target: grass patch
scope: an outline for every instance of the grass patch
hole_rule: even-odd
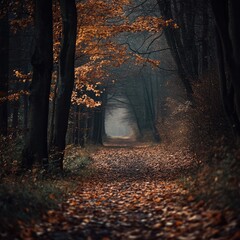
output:
[[[19,236],[21,225],[37,222],[47,211],[57,209],[59,208],[59,204],[64,201],[69,193],[75,190],[81,180],[87,173],[87,167],[91,162],[90,154],[97,149],[93,147],[84,149],[71,145],[66,148],[63,172],[56,171],[52,171],[50,161],[48,172],[36,166],[28,171],[22,172],[19,168],[21,160],[22,140],[21,136],[15,139],[9,137],[1,140],[0,143],[0,178],[0,234],[0,239],[13,239]]]
[[[92,152],[96,151],[96,148],[93,146],[86,148],[82,148],[74,145],[70,145],[66,147],[65,153],[64,166],[65,172],[72,173],[79,173],[83,170],[85,170],[87,166],[91,163],[92,160],[90,156]]]
[[[208,162],[203,164],[198,170],[197,172],[189,177],[184,179],[184,184],[187,189],[199,199],[202,199],[207,202],[214,208],[221,209],[229,208],[237,212],[240,212],[240,207],[239,203],[240,195],[240,151],[229,148],[223,146],[214,149],[214,154],[209,158]]]
[[[6,183],[2,183],[0,186],[0,219],[1,223],[0,228],[0,233],[2,238],[6,232],[9,239],[9,232],[11,236],[17,236],[22,222],[27,223],[35,221],[40,218],[43,213],[51,209],[58,209],[58,204],[62,199],[64,195],[62,190],[52,184],[42,182],[28,183],[19,183],[13,182],[12,184]]]

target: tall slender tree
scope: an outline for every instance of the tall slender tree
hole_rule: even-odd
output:
[[[240,137],[240,49],[239,45],[240,37],[239,13],[240,9],[240,2],[236,0],[223,0],[221,1],[211,0],[212,7],[216,22],[217,32],[218,57],[219,67],[219,72],[221,83],[222,97],[225,109],[228,116],[236,138],[239,143]]]
[[[188,69],[187,65],[187,60],[183,46],[182,42],[180,38],[180,34],[176,29],[166,28],[164,31],[166,39],[171,51],[173,57],[177,66],[178,72],[179,75],[184,86],[185,87],[188,100],[192,101],[193,99],[192,94],[193,96],[193,91],[191,83],[189,78],[189,74],[187,70]],[[173,19],[172,8],[171,10],[172,4],[171,0],[157,0],[158,5],[161,13],[166,19]]]
[[[42,0],[40,1],[35,1],[35,46],[31,61],[33,68],[33,75],[30,87],[29,108],[29,127],[23,152],[22,165],[27,168],[31,167],[36,161],[42,165],[48,164],[47,132],[48,124],[49,96],[53,62],[53,35],[52,12],[52,0]]]
[[[60,168],[63,167],[62,163],[63,161],[65,145],[66,145],[66,139],[65,141],[68,125],[68,120],[71,103],[71,97],[74,84],[74,71],[75,49],[76,42],[77,22],[77,14],[75,0],[60,0],[60,6],[63,24],[62,37],[60,57],[59,64],[59,79],[57,91],[56,106],[54,128],[53,144],[52,147],[57,154],[55,155],[58,161]]]
[[[103,92],[98,97],[96,96],[94,97],[96,101],[101,101],[101,106],[97,107],[94,109],[93,118],[93,127],[92,138],[92,142],[95,144],[103,144],[103,138],[105,134],[104,121],[105,123],[105,108],[107,101],[107,94],[105,89],[104,91],[104,86],[101,86],[100,89]]]
[[[8,87],[9,57],[9,29],[8,14],[6,14],[2,17],[0,17],[0,57],[1,55],[0,62],[0,134],[7,136],[8,120],[7,101],[8,91]]]
[[[209,65],[208,60],[208,55],[210,55],[209,50],[209,41],[208,43],[209,31],[210,24],[209,17],[209,5],[210,5],[208,0],[203,0],[202,11],[202,26],[203,24],[202,33],[202,55],[201,59],[202,63],[202,73],[203,73],[207,70],[208,70]]]

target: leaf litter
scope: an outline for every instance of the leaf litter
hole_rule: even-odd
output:
[[[89,174],[78,180],[79,184],[76,190],[70,193],[67,200],[60,205],[60,210],[50,210],[42,217],[42,221],[28,226],[21,224],[21,239],[51,239],[58,240],[83,239],[92,240],[99,239],[103,240],[116,239],[176,239],[180,240],[215,239],[222,240],[226,239],[235,240],[240,239],[240,221],[230,209],[211,209],[205,201],[197,199],[188,192],[178,180],[185,175],[194,164],[193,156],[187,148],[170,152],[160,145],[153,146],[138,146],[117,148],[113,147],[104,147],[92,154],[92,163],[87,170]]]

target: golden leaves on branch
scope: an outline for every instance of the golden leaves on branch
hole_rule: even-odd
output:
[[[17,70],[13,70],[14,77],[15,76],[18,80],[18,82],[20,82],[24,83],[31,80],[32,74],[32,72],[26,73],[21,72],[23,71]]]
[[[163,30],[163,28],[168,27],[174,27],[175,25],[173,20],[172,19],[168,20],[162,20],[164,19],[160,17],[146,16],[139,16],[130,26],[130,30],[134,32],[144,31],[153,32],[159,32]]]
[[[158,67],[160,65],[160,61],[158,60],[151,59],[149,58],[145,58],[139,55],[139,54],[134,54],[135,56],[136,61],[135,59],[136,64],[140,64],[149,63],[154,69],[154,67]]]
[[[6,100],[11,101],[15,101],[19,100],[20,97],[24,95],[29,95],[29,92],[28,91],[20,90],[20,91],[13,93],[9,94],[6,98],[0,98],[0,102]]]
[[[29,93],[29,92],[25,90],[20,90],[14,91],[10,90],[7,92],[0,91],[0,103],[6,101],[17,101],[19,100],[21,96],[30,94]],[[16,83],[25,83],[30,81],[31,80],[32,72],[26,73],[26,74],[22,72],[19,70],[13,70],[13,74],[15,77],[17,79],[11,82]]]
[[[159,67],[160,61],[149,58],[145,58],[139,55],[131,53],[127,47],[118,43],[117,38],[123,33],[129,32],[132,33],[146,32],[153,33],[161,32],[164,27],[169,27],[178,28],[173,20],[165,20],[161,17],[147,16],[137,16],[134,20],[127,15],[127,9],[134,6],[134,2],[127,0],[120,1],[116,0],[105,1],[89,0],[87,1],[77,1],[76,5],[78,16],[78,27],[76,43],[76,51],[75,88],[72,97],[72,104],[84,104],[88,107],[100,106],[101,102],[93,100],[100,97],[102,92],[98,90],[100,86],[95,86],[95,82],[101,82],[102,87],[108,84],[112,79],[108,70],[109,68],[118,67],[130,60],[135,59],[135,63],[140,65],[147,63],[154,67]],[[33,21],[34,10],[32,1],[28,0],[22,2],[16,1],[11,1],[8,6],[13,14],[11,21],[11,25],[15,30],[29,26]],[[53,2],[53,43],[54,63],[58,64],[61,45],[62,33],[62,20],[60,10],[59,1]],[[15,76],[24,82],[26,78],[19,72],[15,71]],[[50,99],[52,99],[54,93],[51,93]],[[53,77],[53,86],[56,82]],[[23,15],[23,9],[26,14]]]
[[[90,0],[77,3],[78,19],[78,31],[76,45],[76,57],[80,62],[82,58],[88,58],[88,62],[76,68],[76,86],[75,91],[80,91],[84,89],[83,85],[88,89],[87,85],[97,81],[101,81],[103,85],[108,85],[109,79],[111,79],[110,74],[107,69],[114,67],[118,67],[130,60],[135,59],[135,64],[140,65],[147,63],[154,67],[159,67],[160,61],[149,58],[145,58],[137,54],[132,53],[126,46],[118,43],[117,39],[120,34],[128,32],[132,33],[147,32],[156,33],[162,31],[164,27],[175,27],[173,20],[168,20],[166,21],[162,18],[151,16],[140,16],[134,19],[129,19],[125,10],[134,6],[133,2],[126,0],[120,2],[115,0],[105,1]],[[77,96],[83,94],[74,93],[72,99],[72,103],[82,103],[83,98],[86,102],[89,98],[85,96],[78,100],[77,101]]]
[[[84,94],[79,97],[77,96],[77,92],[75,91],[73,91],[72,96],[72,100],[71,98],[72,104],[79,105],[84,105],[89,108],[94,108],[100,106],[101,106],[101,102],[100,101],[96,101],[92,98],[90,97],[86,94]]]

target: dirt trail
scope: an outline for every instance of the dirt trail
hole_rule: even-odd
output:
[[[211,210],[202,200],[196,201],[181,185],[178,179],[187,172],[193,163],[192,157],[188,149],[170,152],[158,145],[152,147],[141,145],[128,148],[104,147],[92,155],[93,161],[88,168],[89,175],[79,183],[78,189],[70,195],[68,200],[61,205],[62,211],[49,211],[41,223],[33,227],[33,239],[52,239],[56,240],[85,239],[100,239],[104,240],[113,239],[177,239],[181,240],[202,239],[239,239],[236,232],[237,224],[229,211]]]

